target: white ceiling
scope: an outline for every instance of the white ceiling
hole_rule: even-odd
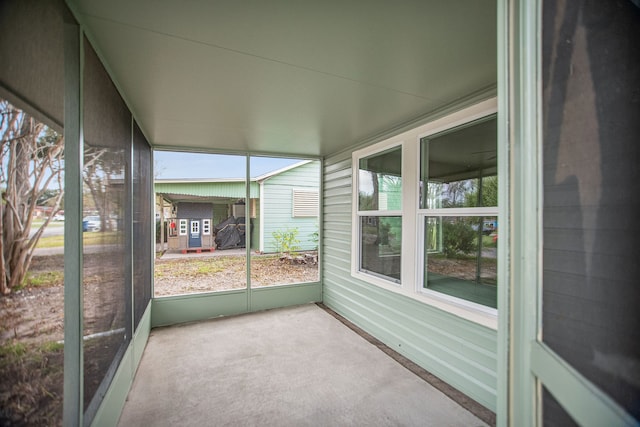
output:
[[[394,0],[228,0],[222,1],[200,0],[181,1],[169,0],[73,0],[72,4],[145,133],[154,145],[190,149],[245,151],[297,155],[328,155],[371,136],[419,117],[472,93],[496,85],[496,0]]]

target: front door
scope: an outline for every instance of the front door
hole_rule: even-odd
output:
[[[201,223],[200,219],[191,219],[189,227],[189,239],[188,246],[191,248],[197,248],[202,247],[201,230]]]

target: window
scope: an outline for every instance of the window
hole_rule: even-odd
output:
[[[396,146],[382,152],[358,159],[357,187],[358,191],[357,204],[357,213],[358,221],[357,226],[359,238],[358,247],[358,271],[385,279],[397,283],[401,283],[402,211],[402,146]]]
[[[211,233],[211,220],[209,219],[203,219],[202,227],[202,231],[203,235],[210,235]]]
[[[353,180],[353,220],[351,274],[358,279],[436,306],[491,327],[496,327],[497,301],[498,177],[496,101],[491,99],[398,135],[374,145],[355,151],[352,156]]]
[[[293,210],[292,217],[318,217],[319,195],[317,191],[310,191],[293,189]]]
[[[424,290],[436,292],[493,308],[497,307],[496,267],[497,259],[497,138],[496,117],[492,116],[455,129],[421,139],[420,146],[419,208],[418,212],[419,224],[424,228],[421,234],[424,265],[422,284]]]
[[[187,235],[187,227],[188,221],[185,219],[180,219],[179,222],[179,235]]]

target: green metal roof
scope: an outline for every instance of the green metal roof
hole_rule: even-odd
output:
[[[183,181],[181,182],[155,182],[155,193],[172,194],[201,197],[239,198],[246,198],[245,181],[198,182],[190,181]],[[259,198],[259,185],[255,182],[250,182],[250,192],[251,198]]]

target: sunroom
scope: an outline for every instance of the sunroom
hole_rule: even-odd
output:
[[[634,1],[618,0],[616,9],[579,2],[462,1],[446,2],[258,2],[48,1],[4,1],[0,7],[0,97],[65,135],[64,353],[64,425],[117,425],[154,328],[317,303],[493,413],[498,426],[572,422],[585,425],[637,425],[639,390],[635,367],[639,359],[637,332],[621,337],[620,329],[640,330],[632,306],[639,293],[628,289],[638,268],[620,247],[638,232],[637,195],[622,202],[607,195],[610,188],[629,196],[635,172],[625,166],[612,175],[610,160],[630,165],[640,152],[633,142],[638,133],[634,93],[607,89],[599,60],[625,64],[614,68],[618,88],[637,87],[640,42],[609,50],[613,40],[637,38],[638,9]],[[254,159],[287,158],[319,164],[318,281],[252,288],[252,233],[246,234],[246,285],[240,289],[154,298],[154,154],[160,151],[232,156],[243,165],[245,202],[253,200]],[[98,191],[97,207],[108,212],[109,236],[89,250],[83,243],[82,221],[89,192]],[[611,269],[595,258],[597,243],[609,249],[609,259],[629,268]],[[603,14],[617,25],[598,27],[593,21]],[[599,145],[615,136],[617,142],[606,155]],[[623,204],[616,214],[595,209]],[[580,191],[585,185],[598,191],[593,198]],[[243,203],[246,218],[251,218],[252,203]],[[596,108],[597,101],[607,103],[610,112]],[[601,217],[616,225],[601,228]],[[625,132],[611,132],[613,121]],[[584,131],[587,117],[596,125]],[[620,292],[603,294],[614,285]]]

